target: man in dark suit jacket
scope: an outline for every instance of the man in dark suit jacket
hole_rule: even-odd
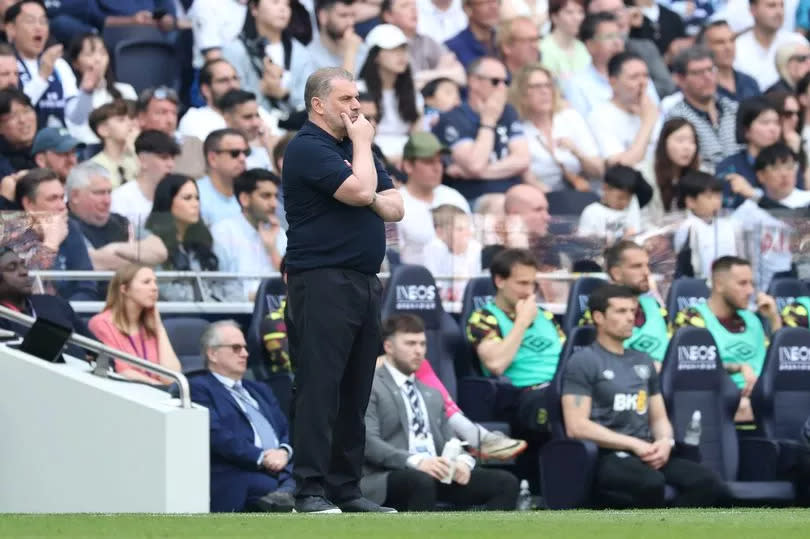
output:
[[[448,502],[458,506],[483,506],[490,510],[515,510],[518,492],[518,481],[510,472],[476,468],[474,458],[463,452],[452,462],[441,456],[445,443],[452,438],[441,393],[414,379],[413,374],[425,359],[426,341],[422,319],[412,315],[399,315],[386,320],[383,329],[385,361],[375,374],[370,400],[366,414],[366,439],[365,460],[361,488],[363,495],[372,501],[402,510],[423,511],[434,509],[437,501]],[[448,484],[439,481],[452,474],[452,481]]]
[[[32,294],[32,281],[24,261],[11,249],[7,247],[0,247],[0,304],[11,309],[36,318],[41,317],[65,327],[72,328],[74,332],[93,339],[86,325],[75,313],[68,302],[61,297],[44,294]],[[26,334],[28,329],[20,324],[4,319],[0,319],[0,328],[10,330],[22,335]]]
[[[295,504],[292,495],[295,485],[291,475],[293,450],[289,443],[288,424],[274,396],[266,385],[242,379],[247,365],[247,351],[245,338],[238,325],[231,321],[219,321],[208,327],[201,340],[202,352],[209,372],[191,378],[190,385],[192,401],[209,409],[211,456],[211,512],[258,511],[290,511]]]

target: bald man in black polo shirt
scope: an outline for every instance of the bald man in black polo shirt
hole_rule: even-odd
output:
[[[372,384],[375,361],[380,348],[380,305],[381,285],[376,276],[385,253],[385,223],[402,220],[403,202],[382,164],[372,154],[373,127],[359,111],[358,90],[351,74],[339,67],[316,70],[307,80],[304,96],[309,119],[289,144],[284,156],[283,181],[285,211],[289,225],[287,254],[288,286],[287,318],[291,359],[296,366],[296,384],[294,424],[296,511],[311,513],[362,512],[394,512],[362,497],[359,486],[364,455],[365,435],[364,418]]]

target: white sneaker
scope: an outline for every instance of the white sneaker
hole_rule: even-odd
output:
[[[527,448],[527,442],[519,439],[513,439],[498,431],[494,431],[488,433],[481,441],[480,447],[478,451],[483,458],[488,458],[500,460],[510,460],[522,452]]]

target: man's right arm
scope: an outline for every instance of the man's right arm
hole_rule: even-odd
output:
[[[526,330],[533,322],[537,314],[537,306],[533,297],[526,300],[520,300],[516,306],[516,316],[513,327],[503,339],[494,334],[480,342],[476,349],[479,358],[485,367],[495,376],[502,376],[514,360],[522,342]]]
[[[371,146],[374,135],[374,128],[362,114],[353,123],[346,114],[341,114],[353,147],[352,175],[345,179],[335,192],[334,197],[341,202],[353,206],[368,206],[373,203],[377,188],[377,174]]]

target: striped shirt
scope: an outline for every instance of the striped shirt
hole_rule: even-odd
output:
[[[695,127],[698,139],[702,168],[713,170],[725,157],[735,154],[741,148],[736,139],[736,118],[738,107],[738,103],[726,97],[717,95],[715,99],[716,106],[718,111],[718,120],[716,125],[713,124],[707,113],[697,109],[685,99],[673,106],[668,113],[668,118],[681,117],[687,120]]]

